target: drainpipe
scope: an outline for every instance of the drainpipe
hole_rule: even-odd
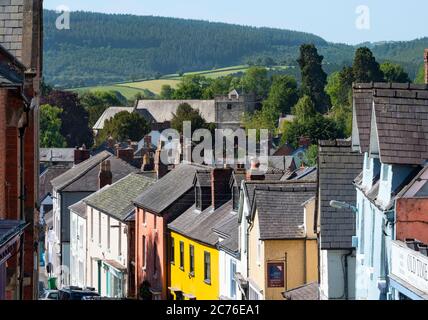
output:
[[[349,300],[349,288],[348,263],[348,258],[352,255],[353,251],[354,250],[350,250],[348,254],[344,255],[345,263],[344,261],[345,266],[344,275],[344,292],[345,300]]]
[[[20,151],[19,162],[19,173],[20,177],[19,184],[20,193],[19,198],[19,220],[26,222],[25,215],[25,199],[26,195],[24,175],[24,141],[26,128],[28,127],[29,119],[30,104],[27,98],[23,92],[23,88],[21,88],[21,93],[20,93],[24,103],[25,120],[21,118],[18,125],[19,127],[19,147]],[[23,292],[24,270],[24,233],[23,233],[20,240],[21,242],[19,260],[19,293],[19,299],[23,301]]]

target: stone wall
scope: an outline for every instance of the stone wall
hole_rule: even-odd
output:
[[[23,26],[23,22],[24,0],[0,0],[0,44],[17,58],[20,59],[22,58],[22,44]]]

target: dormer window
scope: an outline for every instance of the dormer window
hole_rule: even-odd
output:
[[[196,208],[197,210],[201,210],[202,212],[202,208],[201,193],[201,189],[200,187],[196,187],[195,190],[195,202]]]

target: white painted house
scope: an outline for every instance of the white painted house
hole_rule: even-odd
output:
[[[133,173],[111,185],[107,186],[83,200],[87,207],[87,235],[86,286],[95,288],[101,296],[116,298],[129,297],[135,292],[134,286],[135,276],[134,264],[135,260],[134,238],[135,222],[135,212],[133,200],[155,181],[142,173]]]
[[[232,179],[232,195],[233,211],[229,218],[223,223],[215,228],[214,231],[219,237],[218,249],[219,251],[219,295],[221,300],[242,300],[242,293],[238,286],[237,275],[241,273],[241,267],[239,247],[239,231],[238,216],[237,212],[239,207],[239,190],[233,174]]]
[[[86,209],[86,204],[82,201],[81,201],[69,207],[70,211],[71,224],[70,227],[71,236],[70,241],[70,284],[74,286],[85,287],[86,285],[86,267],[87,243],[86,234],[87,230]]]

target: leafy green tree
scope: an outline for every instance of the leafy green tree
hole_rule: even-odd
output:
[[[126,111],[118,113],[111,119],[105,121],[104,127],[100,134],[99,138],[96,139],[100,142],[106,141],[109,136],[113,137],[116,141],[125,141],[129,139],[133,141],[139,141],[150,131],[150,127],[145,119],[137,113],[130,113]]]
[[[317,144],[313,144],[309,146],[309,147],[306,151],[306,156],[305,158],[307,159],[306,164],[309,166],[316,166],[318,161],[318,146]]]
[[[64,137],[60,133],[62,122],[60,116],[62,112],[60,108],[47,104],[40,106],[40,146],[43,148],[59,148],[66,147],[66,141]]]
[[[268,97],[265,103],[273,107],[273,109],[278,111],[284,114],[289,114],[293,106],[295,105],[299,98],[298,93],[297,83],[295,79],[290,76],[286,75],[275,75],[270,89]]]
[[[300,47],[300,56],[297,61],[300,67],[302,79],[302,93],[309,96],[314,103],[317,111],[323,113],[327,112],[329,110],[331,103],[329,97],[324,90],[327,83],[327,75],[322,68],[323,56],[318,54],[317,48],[312,44],[305,44]]]
[[[421,65],[420,68],[419,68],[414,82],[417,84],[424,84],[425,82],[425,69],[424,65]]]
[[[98,91],[87,91],[79,95],[80,101],[83,106],[89,114],[89,126],[93,126],[103,113],[106,109],[112,106],[121,106],[127,103],[126,99],[119,92],[115,91],[104,91],[100,90]]]
[[[328,140],[340,138],[344,138],[344,134],[334,120],[319,113],[316,113],[315,115],[303,121],[296,119],[291,122],[284,122],[284,123],[281,129],[282,134],[281,143],[289,143],[293,146],[297,148],[300,137],[304,136],[310,138],[311,144],[317,144],[319,140]]]
[[[293,113],[296,117],[298,123],[303,123],[307,121],[311,118],[315,116],[317,112],[316,113],[315,105],[309,96],[305,95],[301,98],[300,98],[296,105],[295,105],[293,109]]]
[[[211,84],[211,80],[203,76],[199,75],[187,75],[189,76],[184,76],[174,92],[173,97],[175,99],[202,99],[204,91]]]
[[[355,55],[353,65],[353,73],[355,81],[360,83],[375,82],[384,82],[384,76],[379,64],[376,60],[373,54],[369,48],[365,47],[357,48]]]
[[[171,127],[181,133],[183,133],[183,121],[191,121],[192,133],[197,129],[207,128],[207,124],[205,119],[202,116],[199,111],[194,109],[187,103],[183,103],[178,106],[177,111],[173,116],[171,123]]]
[[[163,99],[168,100],[173,98],[174,92],[175,91],[170,85],[166,84],[163,84],[161,88],[160,95],[159,95],[161,99]]]
[[[72,148],[84,144],[88,147],[93,146],[93,135],[92,130],[88,125],[88,120],[89,116],[88,113],[82,105],[77,94],[69,91],[52,90],[47,96],[42,96],[41,101],[41,105],[46,104],[60,108],[62,111],[60,115],[61,119],[61,134],[66,140],[67,146]]]
[[[327,93],[330,97],[333,107],[339,107],[346,106],[350,104],[350,95],[352,91],[352,84],[354,80],[353,76],[352,67],[344,67],[341,71],[332,73],[329,77],[328,82],[326,88]]]
[[[234,78],[231,76],[227,76],[223,77],[220,77],[212,80],[209,86],[204,90],[203,97],[205,99],[214,99],[216,95],[223,95],[228,93],[231,91],[232,87],[231,85]]]
[[[380,65],[380,68],[384,75],[384,80],[387,82],[401,83],[405,83],[410,82],[410,80],[409,76],[401,65],[387,61]]]
[[[269,79],[267,70],[263,67],[250,67],[242,78],[240,84],[245,92],[250,93],[255,93],[257,97],[261,98],[263,99],[267,97],[271,83],[270,79]]]

